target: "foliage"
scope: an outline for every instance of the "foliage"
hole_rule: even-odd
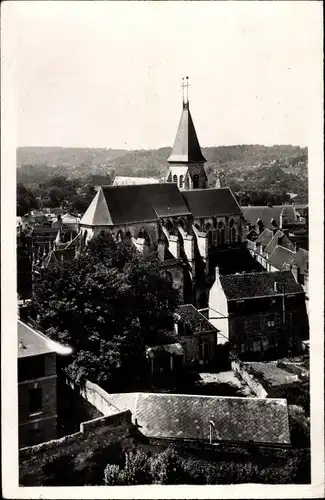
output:
[[[268,391],[269,393],[269,397],[278,398],[282,398],[287,399],[288,405],[296,405],[302,407],[306,413],[308,418],[310,414],[310,392],[309,381],[307,380],[305,381],[289,383],[271,387]]]
[[[123,469],[119,465],[110,464],[107,465],[104,472],[104,481],[105,485],[134,485],[147,484],[151,482],[150,467],[150,463],[147,455],[138,449],[136,452],[130,452],[125,454],[125,461]]]
[[[31,210],[34,209],[38,208],[38,203],[34,195],[31,190],[27,189],[23,184],[19,183],[17,185],[17,216],[22,216],[24,215]]]
[[[115,379],[115,388],[127,381],[130,387],[129,373],[133,373],[132,382],[136,384],[144,374],[146,347],[169,342],[173,323],[173,311],[176,306],[177,295],[163,273],[155,256],[147,257],[135,253],[128,242],[116,242],[109,234],[101,232],[75,260],[64,263],[59,269],[42,269],[35,283],[33,301],[33,311],[41,328],[47,330],[51,338],[70,345],[75,350],[66,369],[71,378],[79,382],[87,378],[105,387],[110,387]]]
[[[164,451],[154,456],[150,459],[150,471],[153,483],[162,485],[167,484],[183,484],[187,479],[185,471],[184,464],[177,452],[173,448],[169,448]]]

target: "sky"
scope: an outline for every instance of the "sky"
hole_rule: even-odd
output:
[[[213,146],[237,144],[292,144],[306,146],[308,141],[308,104],[312,90],[313,65],[320,49],[321,17],[318,2],[68,2],[41,2],[17,1],[12,4],[15,11],[14,25],[16,40],[15,53],[17,142],[19,146],[66,146],[147,149],[172,145],[180,116],[182,99],[181,82],[183,76],[189,76],[190,107],[201,146]]]

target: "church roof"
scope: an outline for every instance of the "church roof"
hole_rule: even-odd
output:
[[[296,221],[296,215],[294,207],[290,205],[276,205],[272,206],[243,206],[242,209],[245,219],[250,222],[251,225],[256,225],[259,219],[263,224],[264,228],[273,229],[272,219],[274,219],[277,226],[281,225],[280,224],[280,214],[284,217],[290,218]]]
[[[167,161],[170,163],[179,163],[183,162],[190,163],[205,162],[206,160],[202,154],[189,108],[189,103],[184,103],[174,145],[171,153]]]
[[[81,221],[80,225],[89,225],[94,226],[126,224],[128,223],[156,221],[161,217],[191,215],[176,184],[168,183],[158,183],[156,184],[116,186],[101,186]]]
[[[188,207],[194,218],[230,215],[238,215],[242,214],[241,209],[238,204],[230,189],[227,186],[226,188],[198,189],[187,191],[183,191],[182,195],[186,202]]]

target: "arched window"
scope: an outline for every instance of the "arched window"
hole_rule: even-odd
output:
[[[174,226],[171,220],[168,219],[166,223],[166,228],[169,233],[171,233],[173,231],[174,227]]]
[[[185,189],[188,190],[190,189],[190,182],[189,177],[187,174],[185,181]]]
[[[83,246],[85,246],[87,238],[87,230],[85,230],[83,234],[83,238],[82,240]]]
[[[234,226],[232,229],[231,227],[230,235],[230,239],[231,243],[235,243],[236,241],[236,230]]]
[[[130,231],[127,231],[125,235],[125,238],[130,239],[131,239],[132,236]]]
[[[193,189],[198,189],[199,187],[199,175],[197,174],[196,173],[193,177]]]
[[[186,231],[186,223],[184,219],[182,218],[180,218],[178,222],[180,226],[180,228],[181,226],[183,230]]]
[[[173,182],[176,183],[177,183],[177,175],[174,175],[173,178]]]
[[[208,222],[205,226],[205,229],[207,232],[212,229],[212,225],[209,223]]]
[[[179,179],[179,188],[182,189],[183,189],[184,181],[184,177],[182,174]]]
[[[209,247],[213,246],[213,234],[211,230],[209,230],[207,234],[208,238],[208,247],[211,248]]]
[[[221,246],[224,245],[224,239],[225,239],[224,235],[225,231],[224,230],[224,226],[222,222],[219,222],[217,228],[217,246]]]
[[[149,247],[151,246],[151,243],[149,235],[146,229],[142,228],[139,233],[138,236],[138,238],[141,238],[145,240],[145,244]]]

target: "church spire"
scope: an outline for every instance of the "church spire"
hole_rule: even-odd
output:
[[[189,110],[189,97],[188,93],[189,83],[189,76],[182,78],[182,85],[183,107],[182,113],[178,128],[174,145],[171,154],[168,159],[168,163],[204,163],[206,160],[203,155],[199,144],[191,114]]]

